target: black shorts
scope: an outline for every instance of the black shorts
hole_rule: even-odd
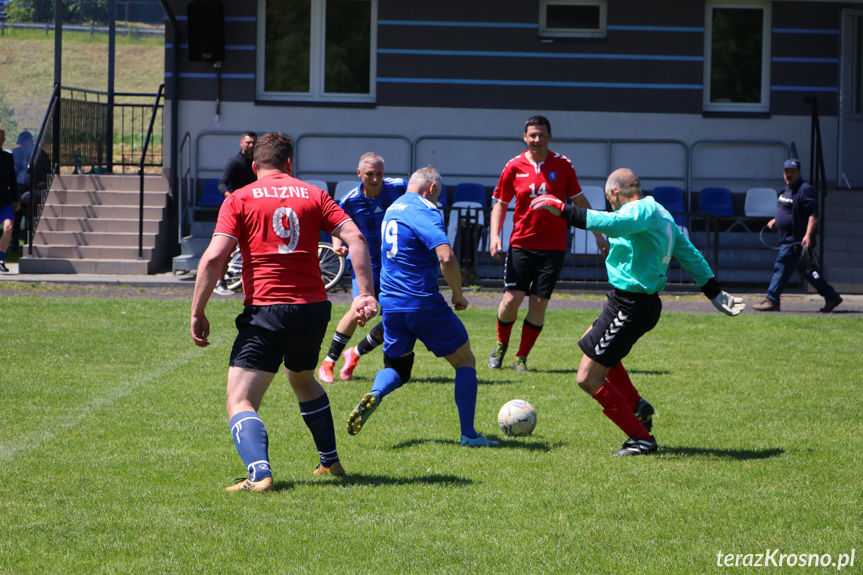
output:
[[[282,361],[289,370],[297,372],[315,369],[323,340],[330,320],[332,304],[328,301],[307,304],[282,304],[262,306],[248,305],[236,319],[238,334],[231,353],[229,365],[276,373]]]
[[[563,266],[565,251],[555,250],[534,250],[514,247],[510,247],[506,259],[504,273],[504,286],[507,291],[522,291],[529,295],[534,294],[544,298],[550,299]]]
[[[615,289],[608,293],[608,299],[599,318],[595,321],[591,328],[577,343],[586,356],[606,367],[612,368],[627,355],[637,340],[643,335],[655,327],[661,314],[662,304],[658,294],[640,294]]]

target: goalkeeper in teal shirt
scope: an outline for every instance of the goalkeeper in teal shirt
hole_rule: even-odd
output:
[[[670,214],[651,197],[643,197],[639,178],[630,169],[618,169],[610,175],[605,187],[605,195],[614,212],[597,211],[566,204],[551,195],[542,195],[531,202],[531,209],[545,209],[564,218],[571,226],[608,235],[611,248],[606,263],[609,281],[614,289],[610,291],[602,313],[578,342],[583,354],[577,376],[578,385],[603,405],[603,413],[629,437],[615,456],[651,454],[658,450],[657,442],[651,434],[653,408],[638,394],[621,363],[637,340],[657,324],[662,306],[659,293],[667,284],[667,269],[672,258],[677,260],[719,311],[734,317],[745,308],[742,298],[732,296],[720,289],[706,260],[678,228]]]

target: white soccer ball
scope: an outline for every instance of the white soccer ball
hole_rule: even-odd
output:
[[[498,416],[498,421],[500,428],[505,435],[510,436],[527,436],[531,434],[536,427],[537,419],[537,415],[536,411],[527,401],[516,399],[508,402],[501,407]]]

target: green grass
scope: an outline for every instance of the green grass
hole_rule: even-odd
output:
[[[326,385],[336,418],[339,452],[349,475],[342,479],[312,477],[317,455],[287,383],[281,374],[265,399],[261,414],[268,428],[276,491],[270,494],[227,494],[222,489],[245,472],[229,436],[224,408],[224,382],[239,300],[215,300],[209,306],[214,345],[195,349],[188,335],[189,302],[173,300],[0,296],[4,348],[0,386],[0,573],[293,573],[320,572],[395,573],[718,573],[717,553],[831,553],[835,559],[856,547],[855,572],[859,572],[863,553],[863,457],[859,446],[862,373],[859,355],[861,323],[857,318],[666,313],[625,362],[635,383],[657,409],[658,456],[635,458],[610,458],[625,438],[574,383],[579,354],[573,345],[598,312],[553,310],[529,362],[533,373],[517,376],[511,368],[492,373],[483,365],[494,340],[494,309],[470,309],[461,314],[479,361],[478,430],[503,441],[502,450],[460,448],[451,369],[420,346],[412,382],[388,397],[358,437],[348,437],[343,423],[380,364],[379,352],[362,360],[353,382]],[[496,428],[496,409],[513,397],[531,401],[540,419],[532,438],[504,439]],[[831,572],[835,569],[771,569],[770,572]]]
[[[18,131],[6,130],[7,147],[13,148],[19,131],[28,130],[36,135],[44,118],[54,85],[54,34],[36,30],[7,29],[0,39],[0,91],[7,106],[13,111]],[[115,92],[156,94],[160,84],[164,82],[164,37],[132,37],[124,33],[123,28],[118,26],[115,59]],[[62,85],[93,90],[106,91],[108,78],[108,35],[71,32],[63,32]]]

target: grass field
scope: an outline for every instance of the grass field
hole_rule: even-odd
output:
[[[6,129],[8,149],[14,147],[18,131],[29,130],[36,134],[45,115],[54,85],[54,34],[35,30],[7,29],[0,39],[0,94],[14,113],[17,130]],[[164,80],[164,39],[160,37],[130,37],[118,29],[115,59],[115,92],[155,93]],[[63,32],[62,85],[101,91],[107,90],[108,74],[108,35],[73,32]]]
[[[661,450],[652,457],[611,458],[625,437],[602,415],[600,405],[575,388],[575,340],[596,316],[596,311],[552,310],[530,361],[533,373],[518,376],[511,368],[494,373],[483,366],[494,339],[494,309],[470,309],[462,313],[479,360],[478,430],[504,442],[501,449],[472,450],[459,446],[451,368],[422,349],[417,358],[413,381],[387,398],[360,435],[350,438],[343,427],[346,416],[370,385],[381,355],[368,356],[359,366],[356,381],[327,385],[336,420],[340,455],[349,475],[343,479],[313,477],[317,456],[288,386],[281,375],[265,399],[261,414],[268,428],[276,492],[262,495],[222,491],[245,470],[232,444],[224,411],[224,381],[239,299],[215,300],[209,306],[214,345],[195,349],[188,335],[189,301],[177,300],[0,296],[0,324],[4,338],[0,399],[3,417],[0,437],[0,573],[297,573],[320,572],[393,573],[706,573],[730,571],[718,565],[718,554],[831,554],[833,563],[855,550],[855,563],[841,572],[860,572],[863,561],[863,457],[859,448],[863,391],[859,318],[665,313],[658,327],[641,340],[626,363],[635,383],[659,411],[654,430]],[[497,408],[513,397],[529,400],[537,409],[540,421],[532,438],[506,439],[496,429]],[[775,567],[767,572],[834,572],[832,567]]]

